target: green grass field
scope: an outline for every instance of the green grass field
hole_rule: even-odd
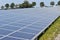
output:
[[[60,34],[60,16],[50,27],[39,39],[40,40],[54,40],[57,35]]]

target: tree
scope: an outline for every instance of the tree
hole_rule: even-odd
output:
[[[29,2],[26,0],[25,0],[23,4],[22,2],[22,4],[24,8],[28,8],[29,6]]]
[[[6,9],[10,8],[9,7],[9,4],[7,4],[9,3],[5,4]]]
[[[58,1],[57,5],[60,5],[60,1]]]
[[[29,8],[32,8],[34,6],[31,4],[29,4]]]
[[[30,3],[26,0],[25,0],[23,4],[28,4]]]
[[[1,9],[4,9],[4,6],[1,6]]]
[[[15,4],[13,3],[11,3],[10,7],[13,9],[15,6]]]
[[[19,4],[19,8],[31,8],[37,4],[34,2],[32,3],[34,4],[31,4],[26,0],[21,4]]]
[[[54,6],[55,2],[53,1],[49,3],[51,4],[50,5]]]
[[[32,2],[32,5],[35,6],[36,4],[36,2]]]
[[[19,4],[19,8],[24,8],[23,5],[24,4]]]
[[[40,5],[40,7],[44,7],[45,6],[44,2],[41,2]]]

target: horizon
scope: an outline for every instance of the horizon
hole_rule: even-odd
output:
[[[40,7],[39,3],[40,5],[40,2],[44,2],[45,4],[45,5],[49,6],[51,1],[54,1],[56,5],[56,3],[60,0],[27,0],[31,3],[32,2],[36,2],[37,3],[36,7]],[[20,1],[22,0],[12,0],[14,1],[10,0],[0,0],[0,8],[3,4],[3,6],[7,3],[11,4],[12,3],[19,4],[23,3],[24,0]]]

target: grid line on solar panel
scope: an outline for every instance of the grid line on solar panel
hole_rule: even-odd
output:
[[[11,27],[12,26],[11,25],[7,26],[8,27],[9,27],[8,29],[12,28]],[[1,27],[0,28],[5,28],[7,27],[5,26]],[[15,28],[19,29],[19,27],[13,26],[12,27],[17,27]]]
[[[29,40],[24,38],[14,37],[14,36],[6,36],[10,38],[21,39],[21,40]],[[7,35],[0,35],[0,38]],[[5,37],[6,38],[6,37]],[[2,40],[2,39],[1,39]]]
[[[21,28],[21,27],[9,26],[11,25],[7,26],[9,25],[0,27],[1,28],[3,28],[13,30],[17,30]]]
[[[6,29],[4,28],[0,28],[1,29],[10,31],[14,31],[15,30]]]
[[[7,36],[9,37],[6,37],[0,40],[30,40],[28,39],[20,38],[11,36]]]
[[[20,32],[16,32],[16,33],[9,35],[10,36],[21,38],[30,39],[35,35],[31,34],[28,34]],[[28,36],[29,36],[29,37],[28,38]]]
[[[34,22],[33,23],[23,27],[22,28],[12,32],[1,38],[0,39],[2,39],[16,32],[18,32],[18,31],[23,29],[37,22],[40,22],[38,20]]]
[[[36,33],[31,33],[19,31],[17,31],[23,33],[30,34],[34,35]]]
[[[12,23],[14,22],[12,22],[10,23],[9,23],[1,25],[2,26],[8,25]]]
[[[13,30],[3,28],[0,28],[1,29],[9,31],[15,31]],[[34,33],[29,33],[27,32],[17,31],[20,32],[28,34],[33,34],[34,36]]]
[[[17,21],[18,22],[21,20]],[[16,22],[11,22],[14,23]],[[25,20],[25,19],[24,18],[24,20]]]
[[[10,26],[6,26],[0,27],[0,28],[4,28],[14,30],[20,29],[20,27],[14,26],[8,25]],[[28,29],[36,30],[37,32],[38,29],[29,28],[28,26]]]
[[[17,18],[13,16],[12,18]],[[12,19],[10,17],[7,19]],[[20,16],[16,17],[19,18],[19,17]],[[5,19],[6,19],[6,18],[5,17]],[[21,19],[21,18],[20,17],[20,19]]]
[[[26,28],[37,30],[40,31],[40,28],[39,27],[41,26],[37,27],[38,26],[34,27],[31,26]]]
[[[28,40],[30,39],[28,39],[22,38],[10,36],[6,36],[9,37],[17,39]]]
[[[26,29],[24,29],[20,31],[25,32],[37,34],[39,31],[37,31],[25,28]]]
[[[20,30],[18,31],[21,31],[25,32],[23,31],[30,33],[31,32],[32,33],[36,33],[40,31],[38,30],[28,28],[24,28],[26,29]]]
[[[11,22],[7,24],[1,25],[3,26],[8,25],[12,23],[16,23],[16,21],[19,22],[25,20],[29,20],[27,19],[23,19],[21,20],[16,20],[15,22]],[[36,20],[35,19],[35,21],[36,21]]]
[[[39,24],[37,23],[32,25],[26,28],[31,29],[39,31],[47,25],[43,24]],[[47,22],[46,24],[48,24]],[[40,21],[40,23],[41,23],[41,22]]]
[[[16,17],[21,19],[20,15],[18,16],[14,15],[16,16],[11,17],[13,18],[17,18]],[[5,15],[5,16],[9,17],[8,19],[10,19],[11,15],[10,13],[10,17],[9,16],[8,14],[8,16],[5,14],[1,16],[3,16]],[[23,17],[23,16],[22,15],[22,17]],[[24,15],[24,17],[25,17],[25,16]],[[5,18],[6,20],[6,17]]]
[[[0,28],[1,28],[5,27],[3,28],[8,27],[10,26],[11,27],[15,27],[20,28],[20,27],[12,25],[6,25],[4,26],[0,26]]]
[[[20,38],[11,36],[7,36],[8,37],[18,39],[25,40],[24,38]],[[4,36],[5,36],[7,35],[0,35],[0,38]],[[27,40],[29,39],[25,39]]]
[[[6,35],[12,32],[14,31],[3,30],[5,29],[0,29],[0,35]]]
[[[8,25],[12,23],[16,23],[16,21],[21,21],[26,19],[22,19],[20,20],[16,20],[15,22],[11,22],[7,24],[1,25],[3,26]]]
[[[10,13],[8,12],[8,13],[6,12],[5,14],[3,14],[3,16],[0,16],[0,19],[2,17],[4,19],[4,18],[9,18],[8,20],[7,19],[5,20],[7,22],[8,21],[8,22],[11,22],[12,20],[9,20],[9,19],[13,19],[13,18],[10,18],[10,17],[14,17],[14,19],[15,19],[14,22],[15,20],[20,20],[22,18],[24,19],[25,22],[25,19],[24,18],[27,18],[26,20],[30,20],[28,18],[32,17],[31,18],[34,17],[34,16],[37,17],[37,18],[34,19],[30,19],[34,21],[36,19],[38,20],[37,18],[42,19],[42,20],[44,23],[41,23],[41,24],[39,23],[38,25],[34,23],[35,26],[34,27],[38,29],[39,28],[41,29],[40,31],[37,30],[37,31],[35,31],[35,29],[32,28],[33,29],[29,28],[29,26],[23,29],[21,29],[24,30],[25,29],[26,30],[26,29],[28,30],[27,32],[24,31],[24,32],[22,31],[22,33],[28,34],[28,33],[32,33],[32,29],[34,30],[33,32],[36,32],[36,33],[41,32],[41,30],[43,30],[43,28],[45,28],[46,25],[56,17],[56,15],[55,16],[53,16],[54,15],[54,13],[52,15],[50,15],[51,13],[49,14],[49,12],[47,13],[45,12],[41,14],[40,14],[40,11],[39,14],[36,14],[37,12],[36,13],[34,12],[34,14],[31,13],[28,13],[27,14],[23,12],[24,14],[21,13],[21,14],[18,13],[18,15],[16,15],[17,14],[17,11],[16,11],[16,14],[15,14],[15,11],[14,12],[10,12]],[[18,32],[20,33],[19,31],[21,31],[21,30],[20,30],[16,32],[11,35],[16,34]],[[26,25],[29,25],[30,21],[29,21],[29,23],[26,23],[27,21],[25,23],[26,23]],[[8,36],[7,36],[2,39],[7,38],[9,36],[7,33]],[[41,25],[41,26],[43,26],[43,28],[39,27]],[[17,24],[19,21],[16,21]],[[15,19],[15,17],[19,19]],[[42,18],[46,18],[46,19],[42,19]],[[45,24],[45,25],[41,25],[41,24]],[[14,25],[14,27],[18,27]],[[18,37],[18,38],[22,38],[22,37]],[[30,27],[33,26],[32,24]],[[21,36],[24,35],[24,34],[21,35]],[[17,35],[14,35],[14,36],[17,36]],[[42,16],[41,18],[40,16]],[[20,19],[18,17],[20,17]],[[8,24],[10,26],[10,24]],[[28,32],[28,31],[30,31],[30,32]],[[20,12],[20,9],[19,12]],[[9,15],[12,15],[12,16]],[[39,21],[40,22],[41,20]],[[47,21],[44,20],[47,20]],[[13,30],[16,31],[16,30]],[[20,35],[20,34],[17,34]],[[10,38],[8,39],[9,40]],[[49,16],[51,16],[49,17]],[[46,23],[46,22],[48,22]],[[17,29],[18,30],[18,28]],[[25,37],[24,37],[26,39]],[[30,11],[29,11],[30,12]],[[7,14],[6,13],[7,13]],[[10,14],[11,13],[11,14]],[[12,15],[13,14],[13,15]],[[15,16],[14,15],[15,15]],[[18,16],[19,15],[19,16]],[[17,17],[16,16],[17,16]],[[4,20],[3,21],[4,21]],[[7,20],[7,21],[6,20]],[[32,22],[33,23],[33,22]],[[11,24],[12,24],[12,23]],[[23,23],[24,24],[24,23]],[[40,24],[40,25],[39,24]],[[7,25],[6,25],[7,26]],[[11,26],[12,27],[12,26]],[[22,27],[23,28],[23,27]],[[38,27],[38,28],[37,28]],[[27,28],[28,28],[28,29]],[[30,30],[31,30],[31,31]],[[38,31],[38,32],[37,32]],[[33,34],[32,34],[33,35]],[[34,34],[35,35],[35,34]],[[27,35],[28,36],[28,35]],[[30,36],[31,37],[31,36]],[[33,37],[33,36],[32,36]],[[12,38],[12,37],[11,37]],[[28,38],[27,39],[28,39]],[[13,40],[14,40],[14,39]]]
[[[21,32],[22,33],[30,34],[35,35],[32,33]],[[9,29],[8,31],[10,31]],[[5,34],[4,36],[6,36]],[[4,28],[4,30],[5,30],[5,29]]]
[[[1,28],[11,29],[12,31],[12,28],[17,30],[17,29],[21,28],[16,26],[10,25],[8,26],[7,24],[6,26],[0,27]],[[29,28],[28,26],[29,29],[37,30],[39,29]],[[35,27],[35,26],[34,25],[34,27]]]
[[[37,31],[41,31],[40,30],[32,28],[26,28],[29,29]]]
[[[1,29],[12,31],[16,31],[11,29],[10,28],[10,27],[6,28],[4,25],[4,27],[0,27],[0,29]],[[37,31],[36,29],[28,28],[29,29]],[[13,29],[15,29],[14,27]],[[11,28],[12,28],[13,27],[11,27]],[[18,28],[19,30],[19,27]]]

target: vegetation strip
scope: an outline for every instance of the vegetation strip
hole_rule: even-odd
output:
[[[7,3],[3,6],[2,4],[1,8],[2,10],[13,9],[25,8],[34,8],[35,7],[37,3],[35,2],[29,3],[29,1],[25,0],[24,1],[24,2],[19,4],[11,3],[12,4]],[[58,3],[56,5],[54,1],[51,1],[50,4],[52,6],[46,6],[44,2],[40,2],[40,7],[53,7],[55,5],[56,6],[60,6],[60,1],[56,2]]]
[[[58,17],[50,26],[49,30],[48,28],[47,30],[44,34],[40,36],[39,40],[54,40],[56,36],[60,33],[60,17]]]

